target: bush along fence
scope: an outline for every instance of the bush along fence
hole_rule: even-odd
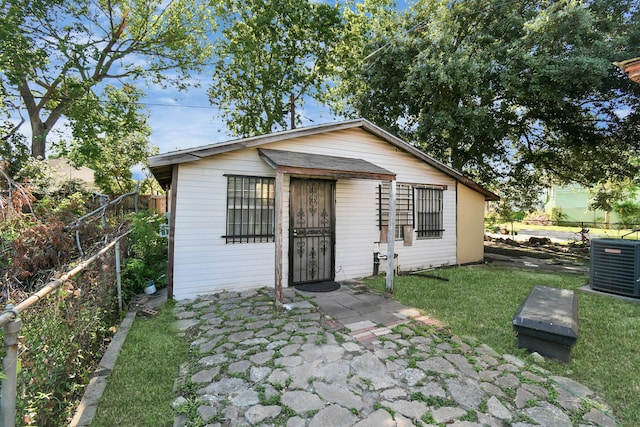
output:
[[[80,397],[95,364],[86,362],[91,356],[100,353],[115,330],[114,324],[119,318],[117,307],[122,311],[122,297],[120,277],[120,247],[130,232],[126,232],[114,239],[100,251],[58,278],[49,282],[37,292],[16,305],[7,304],[0,317],[0,325],[3,329],[4,348],[0,423],[4,427],[14,427],[17,421],[20,425],[63,425],[68,422],[73,404],[64,397],[70,395]],[[73,282],[81,277],[82,285]],[[21,400],[16,399],[20,390]]]
[[[526,219],[521,222],[526,225],[552,226],[570,227],[570,228],[605,229],[625,231],[634,231],[632,232],[640,231],[640,224],[636,223],[620,222],[589,221],[574,221],[558,220],[554,221],[550,220],[540,220]]]
[[[138,203],[139,197],[138,191],[139,181],[133,192],[121,195],[115,199],[101,205],[100,207],[73,221],[73,227],[75,230],[75,238],[78,251],[81,257],[84,257],[84,253],[81,242],[80,231],[83,222],[97,217],[101,218],[103,229],[107,229],[107,209],[122,203],[128,199],[131,195],[134,199],[134,209],[136,213],[139,211]]]
[[[640,240],[640,224],[634,223],[619,223],[563,221],[555,221],[544,219],[527,219],[519,221],[520,229],[526,229],[526,225],[539,226],[557,226],[572,229],[575,234],[574,240],[583,241],[590,237],[603,237],[598,235],[598,230],[608,230],[604,232],[607,237],[624,239],[626,238],[631,239]],[[497,221],[493,219],[489,220],[485,219],[485,229],[492,232],[507,234],[512,234],[513,228],[513,223],[506,221]]]

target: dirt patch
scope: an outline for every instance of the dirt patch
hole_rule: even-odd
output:
[[[525,242],[518,242],[511,239],[493,238],[488,237],[485,241],[485,258],[486,262],[497,265],[549,271],[564,271],[580,273],[588,272],[589,260],[589,247],[580,245],[561,245],[544,238],[533,238]]]

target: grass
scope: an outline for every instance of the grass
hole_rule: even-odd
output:
[[[502,269],[489,266],[474,266],[440,269],[435,274],[448,278],[448,282],[419,277],[403,276],[395,278],[395,298],[407,305],[422,309],[431,316],[447,324],[451,331],[460,336],[472,336],[501,352],[514,354],[529,361],[526,351],[516,348],[511,322],[513,316],[532,288],[538,284],[560,288],[575,289],[587,281],[586,277],[572,274],[549,274],[513,269]],[[569,364],[547,362],[542,366],[555,374],[570,377],[591,388],[610,405],[616,418],[625,426],[640,425],[640,377],[636,370],[640,363],[640,352],[637,344],[640,340],[640,304],[579,292],[579,338],[573,349],[573,361]],[[171,303],[167,303],[153,318],[138,318],[132,326],[99,405],[93,427],[120,425],[153,426],[172,426],[175,415],[169,404],[175,397],[172,384],[178,373],[178,366],[187,360],[188,343],[177,334]],[[384,277],[367,279],[368,286],[384,291]]]
[[[169,404],[176,398],[173,388],[174,380],[178,375],[179,365],[187,361],[188,343],[179,336],[175,324],[175,317],[172,312],[173,304],[167,303],[159,311],[158,315],[148,318],[137,317],[128,334],[114,369],[110,375],[106,389],[98,404],[97,412],[91,427],[109,427],[117,425],[128,426],[147,426],[152,427],[173,426],[175,415]]]
[[[543,273],[512,269],[504,269],[488,266],[472,266],[441,269],[436,272],[439,276],[448,278],[448,282],[412,276],[395,277],[395,297],[398,301],[423,310],[431,316],[447,324],[452,332],[460,336],[472,336],[489,345],[499,352],[514,354],[530,361],[528,354],[523,349],[517,349],[511,321],[513,316],[532,288],[538,284],[559,288],[574,289],[588,282],[586,277],[572,274]],[[592,389],[610,405],[616,418],[625,426],[640,426],[640,375],[637,370],[640,365],[640,352],[637,347],[640,340],[640,304],[588,293],[579,292],[579,338],[572,351],[573,358],[570,364],[549,361],[542,366],[555,374],[572,378]],[[384,290],[385,284],[383,276],[366,280],[368,285],[379,290]]]

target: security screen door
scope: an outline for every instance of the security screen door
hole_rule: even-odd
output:
[[[334,196],[335,181],[296,179],[292,178],[290,186],[290,237],[289,241],[290,283],[294,285],[305,283],[333,280],[335,263],[334,256],[335,221]]]

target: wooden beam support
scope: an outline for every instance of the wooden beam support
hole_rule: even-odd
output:
[[[283,256],[283,216],[284,212],[283,199],[284,176],[283,171],[276,169],[275,188],[275,258],[275,301],[276,309],[280,312],[283,308],[283,291],[282,284]]]
[[[178,183],[178,173],[179,165],[175,164],[172,168],[172,175],[170,187],[171,194],[169,199],[171,207],[167,214],[169,215],[168,260],[168,298],[173,298],[174,280],[174,265],[175,235],[177,191]]]
[[[395,241],[396,205],[395,201],[396,195],[396,181],[391,179],[389,190],[389,212],[388,227],[387,250],[386,286],[386,291],[393,294],[394,290],[395,257]]]
[[[391,180],[395,178],[395,175],[390,174],[367,172],[337,170],[299,167],[291,166],[278,166],[283,172],[291,175],[327,177],[335,179],[357,179],[380,180]]]

